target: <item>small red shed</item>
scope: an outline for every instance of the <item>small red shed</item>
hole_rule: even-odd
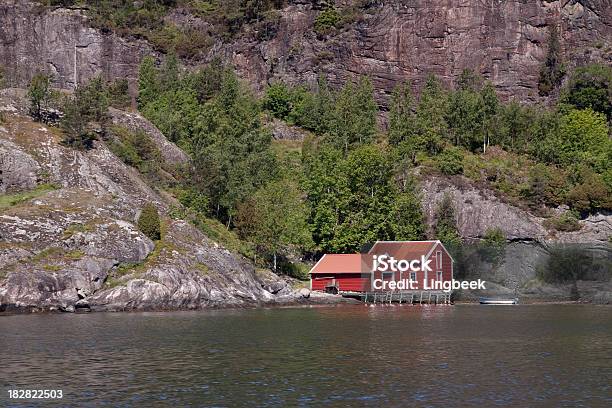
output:
[[[368,291],[371,284],[371,274],[368,265],[364,263],[365,259],[362,254],[325,254],[315,265],[310,271],[311,279],[311,290],[320,291],[327,291],[337,293],[340,291],[350,291],[361,292]]]

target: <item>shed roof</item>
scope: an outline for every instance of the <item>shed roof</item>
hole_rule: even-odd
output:
[[[361,254],[325,254],[310,271],[310,273],[365,273],[369,272],[369,268],[366,262],[367,254],[365,257]]]

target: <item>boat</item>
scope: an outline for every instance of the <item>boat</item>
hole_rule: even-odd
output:
[[[518,298],[508,299],[504,299],[484,298],[480,298],[479,300],[480,304],[491,305],[511,305],[518,304]]]

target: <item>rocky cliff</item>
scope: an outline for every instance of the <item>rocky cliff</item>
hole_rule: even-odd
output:
[[[171,201],[152,189],[135,169],[127,166],[115,156],[102,141],[96,142],[95,148],[87,151],[75,151],[60,144],[61,136],[58,130],[35,122],[20,113],[23,90],[4,90],[0,95],[0,108],[5,117],[0,129],[0,305],[0,311],[23,310],[118,310],[185,309],[205,307],[287,303],[305,300],[274,274],[263,278],[255,273],[252,263],[208,238],[189,223],[166,216]],[[186,160],[186,154],[164,138],[154,126],[137,114],[111,110],[114,122],[135,130],[142,130],[162,151],[165,162],[176,164]],[[163,216],[163,239],[155,243],[141,233],[135,225],[139,211],[145,203],[153,203]]]
[[[397,81],[410,79],[418,89],[427,75],[433,73],[449,84],[465,68],[472,68],[493,82],[502,96],[510,96],[527,101],[537,100],[538,72],[547,51],[548,26],[552,25],[560,27],[564,57],[570,64],[591,61],[612,61],[612,5],[609,0],[590,1],[570,0],[553,1],[489,0],[423,0],[405,1],[367,1],[368,6],[359,10],[353,24],[324,36],[317,36],[312,30],[315,13],[308,2],[296,2],[282,11],[277,33],[272,39],[262,42],[244,39],[230,45],[221,45],[212,52],[231,58],[250,80],[260,84],[272,78],[281,78],[290,82],[313,81],[322,73],[333,83],[339,84],[354,75],[365,74],[371,77],[380,96],[391,91]]]
[[[290,82],[314,82],[320,74],[326,76],[330,83],[337,85],[356,75],[365,74],[372,78],[381,104],[385,104],[387,94],[398,81],[409,79],[418,88],[428,74],[433,73],[449,83],[465,68],[472,68],[493,82],[501,95],[527,101],[537,100],[537,83],[539,68],[545,58],[549,25],[560,28],[563,59],[570,65],[592,61],[612,62],[612,5],[609,0],[407,0],[369,1],[341,0],[334,2],[342,14],[350,15],[343,27],[322,35],[314,33],[313,24],[320,9],[316,0],[291,0],[264,29],[247,25],[231,39],[218,39],[209,50],[204,50],[192,63],[196,65],[219,56],[235,65],[241,75],[257,89],[278,78]],[[69,89],[99,73],[108,78],[128,78],[133,82],[142,56],[153,52],[145,41],[121,38],[111,33],[103,33],[88,27],[84,10],[59,8],[46,9],[30,1],[2,0],[0,4],[0,62],[7,67],[11,86],[24,86],[36,70],[44,70],[54,74],[58,86]],[[168,17],[181,25],[206,26],[203,22],[179,9]]]
[[[544,228],[544,218],[539,217],[506,201],[492,190],[477,186],[463,176],[445,177],[428,177],[424,178],[421,187],[424,211],[430,225],[434,224],[436,209],[445,194],[450,194],[457,216],[457,227],[460,234],[466,241],[478,241],[485,237],[487,231],[499,227],[508,241],[527,241],[569,243],[598,243],[605,246],[612,235],[612,215],[599,213],[579,221],[580,229],[572,232],[552,231]]]

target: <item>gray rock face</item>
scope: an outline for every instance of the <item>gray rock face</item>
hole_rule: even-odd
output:
[[[14,143],[6,140],[0,140],[0,193],[33,189],[37,184],[37,174],[40,170],[38,164],[29,154],[19,151]],[[0,132],[6,132],[6,129],[0,127]]]
[[[462,300],[474,300],[479,297],[518,297],[524,301],[556,300],[561,301],[579,300],[585,302],[606,303],[612,292],[612,246],[605,243],[576,244],[568,245],[564,243],[513,242],[505,245],[500,252],[487,251],[478,244],[464,246],[460,255],[456,255],[456,261],[460,261],[461,267],[455,264],[457,277],[465,280],[481,279],[485,281],[486,290],[464,290],[455,293],[456,298]],[[559,255],[560,251],[575,251],[576,256],[587,257],[592,262],[576,285],[572,282],[560,283],[545,283],[539,273],[541,271],[549,271],[551,258]],[[556,269],[561,266],[556,263]]]
[[[307,132],[295,126],[291,126],[282,121],[277,119],[273,119],[269,125],[274,139],[277,140],[302,141],[306,136]]]
[[[477,0],[425,0],[407,1],[393,0],[382,2],[369,2],[373,5],[357,14],[355,23],[340,32],[319,38],[313,31],[313,23],[317,13],[307,2],[296,2],[282,11],[276,35],[266,42],[244,37],[232,44],[220,44],[210,53],[232,59],[245,78],[260,86],[278,77],[289,82],[314,82],[321,72],[336,86],[358,74],[368,75],[373,81],[380,103],[384,104],[388,93],[399,80],[411,80],[418,90],[428,74],[436,74],[449,84],[466,68],[472,68],[494,83],[501,95],[525,101],[538,100],[537,84],[539,68],[545,58],[549,25],[560,27],[564,59],[571,65],[594,61],[610,62],[612,58],[612,9],[608,0],[532,1],[513,0],[492,2]],[[350,1],[339,1],[335,4],[355,4]]]
[[[57,86],[66,89],[74,89],[76,84],[81,84],[100,73],[106,78],[127,78],[133,84],[137,76],[137,69],[142,57],[153,53],[147,42],[134,40],[127,41],[111,34],[104,34],[89,27],[81,10],[57,8],[47,11],[40,5],[30,1],[14,0],[1,0],[0,5],[0,60],[5,67],[9,86],[22,87],[27,84],[34,74],[41,71],[53,74]]]
[[[163,240],[155,243],[141,233],[135,225],[136,214],[145,203],[154,203],[163,215],[169,204],[146,184],[135,170],[126,166],[100,142],[91,150],[83,152],[62,147],[57,129],[49,128],[17,114],[11,114],[0,132],[0,146],[3,159],[0,163],[4,184],[10,193],[28,191],[41,179],[57,187],[54,191],[41,191],[31,199],[0,209],[0,311],[49,310],[149,310],[252,305],[263,303],[289,303],[301,299],[300,295],[292,291],[283,280],[273,274],[264,282],[257,276],[251,263],[210,240],[186,221],[165,219]],[[112,111],[114,119],[123,125],[145,131],[158,146],[166,152],[165,159],[175,164],[185,163],[187,156],[142,118],[136,115]]]
[[[595,61],[610,63],[612,59],[612,8],[607,0],[533,0],[509,0],[490,3],[479,0],[431,0],[368,2],[370,6],[356,11],[353,23],[337,32],[321,37],[314,34],[313,25],[319,9],[316,2],[294,0],[282,11],[274,35],[262,37],[255,29],[248,28],[229,43],[219,40],[198,64],[219,56],[233,63],[244,79],[260,90],[270,81],[282,79],[290,83],[303,82],[315,83],[318,76],[323,73],[334,87],[359,74],[368,75],[373,81],[379,102],[384,105],[387,95],[398,81],[409,79],[418,90],[428,74],[433,73],[449,84],[466,68],[472,68],[494,83],[501,95],[525,101],[538,101],[537,84],[539,68],[545,58],[549,25],[560,27],[564,61],[572,65]],[[0,0],[0,60],[7,67],[9,86],[24,86],[36,71],[44,70],[54,74],[57,86],[69,89],[100,73],[107,78],[128,78],[133,86],[141,58],[153,51],[144,41],[127,40],[89,28],[82,10],[57,8],[48,11],[29,1]],[[176,24],[206,30],[206,23],[178,11],[167,17]],[[363,2],[344,0],[334,2],[341,7]]]
[[[457,219],[457,226],[460,236],[469,241],[479,240],[483,238],[489,229],[498,228],[502,230],[507,240],[517,241],[559,242],[574,243],[607,242],[612,233],[612,214],[597,214],[580,221],[581,229],[574,232],[568,232],[548,231],[543,225],[544,219],[533,215],[528,212],[503,201],[495,195],[493,191],[477,187],[463,176],[457,176],[452,178],[428,177],[421,184],[423,208],[430,228],[435,224],[435,214],[438,206],[446,193],[452,197]]]
[[[165,162],[176,165],[189,163],[189,159],[188,155],[174,144],[168,141],[164,135],[152,124],[148,120],[138,113],[130,113],[109,107],[109,113],[114,124],[120,125],[132,131],[140,131],[145,132],[154,143],[159,150]]]
[[[483,190],[478,190],[461,177],[456,180],[464,182],[461,184],[439,178],[429,178],[422,183],[424,213],[433,225],[437,207],[442,200],[445,194],[450,194],[453,200],[456,213],[458,231],[463,238],[470,239],[478,239],[484,236],[489,228],[500,228],[509,240],[542,240],[546,235],[546,231],[541,225],[540,220],[526,212],[501,201],[491,191]]]

